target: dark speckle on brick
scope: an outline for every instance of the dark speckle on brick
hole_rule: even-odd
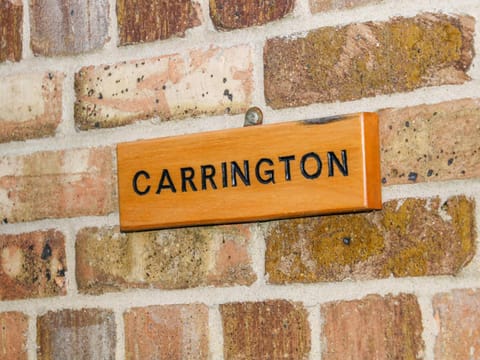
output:
[[[51,257],[52,253],[52,250],[48,242],[47,242],[44,247],[42,251],[41,258],[43,260],[47,260]]]
[[[414,172],[410,172],[408,176],[408,180],[411,181],[415,182],[417,179],[418,174]]]
[[[454,159],[453,158],[449,158],[447,163],[449,166],[453,164],[452,163],[454,162]]]

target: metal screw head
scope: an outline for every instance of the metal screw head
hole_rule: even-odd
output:
[[[247,110],[245,117],[244,126],[260,125],[263,121],[263,114],[260,108],[256,107],[252,107]]]

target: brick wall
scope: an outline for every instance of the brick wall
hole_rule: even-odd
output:
[[[78,0],[0,0],[0,359],[352,359],[480,359],[480,256],[478,248],[480,185],[480,59],[480,3],[476,1],[383,0],[233,0],[104,0],[87,2]],[[376,212],[122,234],[119,229],[115,149],[116,143],[242,126],[245,112],[251,105],[262,108],[266,124],[365,111],[379,112],[384,209]]]

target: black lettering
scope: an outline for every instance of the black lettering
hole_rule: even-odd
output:
[[[206,190],[207,188],[207,181],[208,179],[212,188],[213,189],[217,189],[217,187],[214,181],[213,177],[215,176],[216,170],[214,166],[212,165],[202,165],[201,168],[201,172],[202,180],[201,178],[202,186],[202,190]]]
[[[186,168],[181,168],[182,188],[182,192],[187,192],[187,182],[190,186],[191,190],[196,191],[197,191],[197,189],[193,181],[193,180],[195,173],[194,169],[191,167],[184,167]]]
[[[160,194],[162,189],[169,189],[174,193],[176,193],[176,189],[168,171],[168,169],[163,169],[161,177],[159,183],[156,193],[156,194]],[[167,184],[163,183],[167,182]]]
[[[231,176],[232,186],[235,187],[237,186],[237,173],[241,180],[246,186],[250,186],[249,165],[248,160],[244,160],[243,165],[244,163],[244,168],[243,173],[241,170],[237,162],[233,161],[231,163]]]
[[[227,163],[226,162],[222,162],[221,164],[222,174],[222,184],[223,188],[229,187],[228,186],[227,167]]]
[[[268,177],[264,178],[263,178],[261,173],[260,172],[260,168],[263,163],[265,163],[271,166],[274,164],[272,160],[268,158],[261,158],[257,163],[255,167],[255,172],[257,180],[262,184],[275,183],[274,176],[274,170],[272,169],[268,169],[263,171],[263,175],[265,175]]]
[[[341,172],[343,176],[348,176],[347,154],[346,150],[342,150],[341,153],[342,163],[340,163],[340,161],[337,157],[334,152],[329,152],[327,153],[328,163],[328,175],[329,177],[334,176],[334,169],[333,164],[335,164],[340,172]]]
[[[313,152],[312,152],[305,154],[302,158],[300,164],[300,168],[303,176],[307,179],[315,179],[319,177],[321,173],[322,169],[322,163],[320,158],[319,155]],[[317,170],[312,173],[307,172],[307,170],[305,164],[309,158],[313,158],[315,161],[317,165]]]
[[[279,161],[284,162],[285,172],[284,170],[285,175],[285,179],[286,181],[290,181],[291,180],[290,161],[294,160],[295,158],[294,154],[289,156],[285,156],[279,157]]]
[[[149,173],[143,170],[141,170],[136,173],[135,174],[132,181],[133,189],[135,193],[141,196],[148,194],[148,193],[150,190],[150,185],[147,185],[143,191],[138,188],[138,178],[141,176],[145,177],[146,179],[150,179],[150,177]]]

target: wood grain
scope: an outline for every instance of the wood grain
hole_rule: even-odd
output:
[[[378,119],[375,113],[362,113],[348,116],[258,126],[119,144],[117,149],[121,230],[127,231],[198,225],[243,222],[365,210],[381,208],[381,196],[378,129]]]

